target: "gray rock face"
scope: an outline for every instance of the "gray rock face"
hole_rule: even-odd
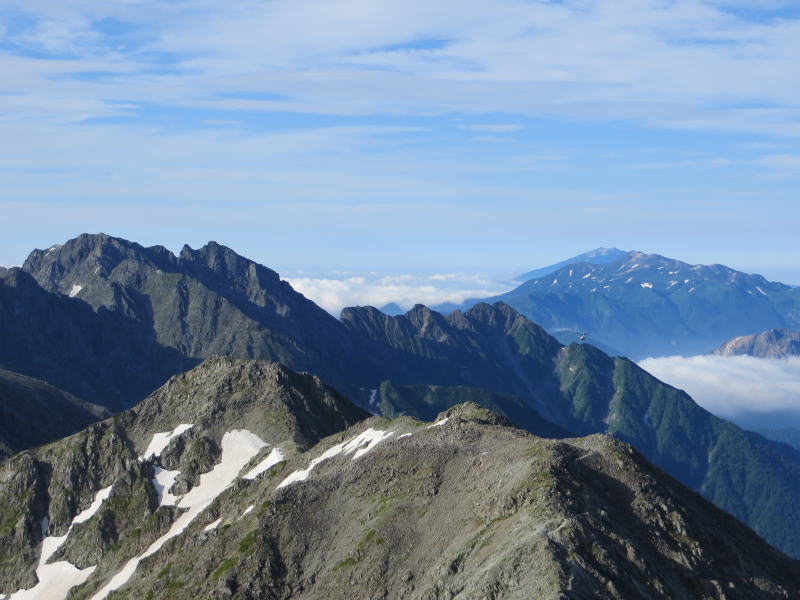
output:
[[[800,593],[800,565],[769,546],[746,527],[650,465],[628,445],[603,435],[563,441],[544,440],[510,426],[507,420],[473,403],[453,406],[429,424],[402,417],[392,421],[367,416],[310,375],[295,374],[276,364],[213,358],[192,371],[175,378],[136,408],[52,445],[16,456],[0,471],[0,523],[9,524],[0,534],[0,594],[34,587],[45,516],[50,535],[67,535],[50,562],[67,561],[79,568],[98,567],[72,589],[69,598],[235,598],[239,599],[433,598],[790,598]],[[186,500],[202,488],[210,497],[200,510],[164,505],[153,481],[157,468],[179,473],[167,491]],[[193,424],[145,460],[136,459],[155,442],[154,433],[173,432],[180,423]],[[68,524],[110,485],[112,489],[88,520]],[[250,474],[277,449],[284,455],[257,475]],[[209,493],[209,481],[222,475],[224,464],[232,475]],[[252,449],[253,435],[271,445]],[[230,446],[233,436],[249,442]]]
[[[158,343],[146,324],[131,319],[121,313],[101,308],[96,311],[85,302],[59,294],[48,293],[27,273],[19,269],[10,269],[0,277],[0,367],[24,375],[42,380],[83,400],[115,410],[125,409],[140,400],[172,375],[189,368],[198,362]]]
[[[279,361],[296,370],[308,370],[323,376],[331,383],[345,390],[355,364],[369,364],[371,360],[338,320],[296,292],[273,271],[244,258],[227,248],[211,242],[197,251],[185,246],[177,257],[161,246],[149,248],[103,234],[91,235],[85,234],[49,251],[35,250],[22,266],[45,290],[75,297],[89,304],[98,312],[104,309],[132,320],[148,331],[158,344],[196,361],[215,355],[223,355]]]
[[[368,415],[312,376],[294,373],[279,364],[219,358],[210,359],[191,372],[176,377],[137,407],[52,444],[13,456],[0,471],[0,593],[32,588],[37,581],[35,573],[44,536],[69,536],[49,562],[66,560],[81,569],[101,562],[107,574],[163,535],[178,515],[179,509],[161,505],[154,481],[157,469],[181,471],[172,491],[186,491],[200,484],[200,475],[208,472],[219,461],[225,432],[243,429],[274,445],[280,443],[287,454],[303,450]],[[192,425],[148,460],[141,460],[155,433],[173,432],[181,424]],[[90,521],[69,527],[73,519],[90,505],[97,491],[112,486],[110,496]]]
[[[800,356],[800,331],[794,331],[786,329],[773,329],[756,334],[738,337],[727,342],[713,352],[714,355],[727,356],[747,355],[759,358],[785,358],[791,356]]]

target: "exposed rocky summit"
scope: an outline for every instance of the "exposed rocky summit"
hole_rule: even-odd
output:
[[[791,356],[800,356],[800,332],[786,329],[773,329],[757,334],[737,337],[725,343],[712,353],[721,356],[732,356],[745,355],[760,358],[785,358]]]
[[[800,594],[800,565],[766,544],[751,530],[652,466],[628,445],[603,434],[572,440],[544,440],[511,426],[507,419],[473,403],[455,405],[428,424],[404,416],[394,420],[368,416],[316,379],[271,363],[211,358],[194,370],[175,378],[139,406],[47,447],[17,455],[1,470],[0,593],[22,598],[21,588],[50,599],[195,598],[287,599],[292,598],[721,598],[791,598]],[[43,549],[52,555],[40,563]]]

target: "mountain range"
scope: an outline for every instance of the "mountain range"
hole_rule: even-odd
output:
[[[52,444],[18,454],[5,463],[0,477],[0,599],[11,600],[201,598],[279,599],[366,598],[476,598],[755,599],[796,597],[800,592],[800,564],[771,547],[747,527],[651,465],[632,447],[604,434],[568,440],[545,440],[510,426],[506,419],[473,403],[455,405],[428,424],[405,416],[391,420],[370,416],[317,378],[269,362],[213,358],[174,378],[134,408]]]
[[[444,307],[464,310],[479,302],[504,302],[567,343],[582,333],[588,333],[589,340],[608,351],[637,359],[655,356],[706,354],[733,337],[758,333],[767,329],[800,327],[800,288],[766,280],[763,276],[744,273],[722,265],[692,265],[655,254],[599,250],[578,256],[574,262],[562,263],[521,276],[536,275],[513,290],[495,297],[471,300],[461,305]]]
[[[318,376],[365,410],[391,417],[409,416],[425,420],[465,400],[477,402],[538,436],[556,438],[606,433],[634,446],[643,456],[742,521],[788,554],[800,555],[800,454],[790,447],[744,431],[700,408],[684,393],[657,380],[625,358],[612,358],[589,344],[564,345],[505,303],[483,304],[444,315],[420,305],[395,318],[371,307],[351,307],[338,320],[296,292],[274,272],[212,242],[197,250],[185,246],[177,256],[162,247],[147,248],[102,234],[83,235],[60,246],[34,251],[21,269],[9,269],[0,279],[0,339],[13,340],[20,350],[3,344],[0,367],[43,380],[79,398],[116,412],[132,405],[172,376],[216,355],[271,360]],[[57,440],[65,432],[58,430],[49,439]]]
[[[772,329],[761,333],[738,337],[728,341],[712,353],[721,356],[730,356],[745,355],[760,358],[785,358],[789,356],[800,356],[800,331],[794,331],[786,329]]]

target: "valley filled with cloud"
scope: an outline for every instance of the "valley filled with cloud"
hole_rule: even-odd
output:
[[[768,359],[745,356],[702,356],[649,358],[639,362],[640,366],[661,380],[690,394],[697,403],[716,415],[731,420],[745,427],[766,428],[800,426],[800,357],[791,357],[783,359]]]

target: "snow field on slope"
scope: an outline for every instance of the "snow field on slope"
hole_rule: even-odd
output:
[[[46,563],[67,539],[74,526],[90,520],[109,496],[113,485],[98,491],[90,507],[80,513],[74,517],[65,535],[61,536],[48,536],[44,538],[39,562],[36,572],[39,581],[34,587],[27,590],[20,590],[10,596],[7,600],[65,600],[71,588],[83,584],[94,571],[97,566],[92,566],[81,570],[67,561],[60,561],[50,564]]]
[[[125,585],[133,575],[141,561],[157,552],[170,540],[179,535],[220,495],[235,481],[241,471],[267,444],[256,435],[246,430],[234,430],[225,433],[221,441],[222,455],[219,463],[209,472],[201,475],[199,484],[180,499],[177,506],[188,510],[180,515],[165,534],[156,540],[145,552],[129,560],[90,600],[103,600],[113,591]]]
[[[171,440],[181,435],[193,427],[193,424],[180,424],[171,432],[164,432],[154,434],[149,445],[140,458],[142,460],[148,460],[155,457],[159,457],[169,445]]]
[[[394,431],[386,431],[369,428],[356,437],[336,445],[330,448],[317,458],[313,459],[305,469],[295,471],[283,480],[276,488],[279,489],[298,482],[306,480],[314,468],[322,462],[341,454],[347,455],[354,453],[353,460],[357,459],[372,449],[383,441],[394,435]]]

